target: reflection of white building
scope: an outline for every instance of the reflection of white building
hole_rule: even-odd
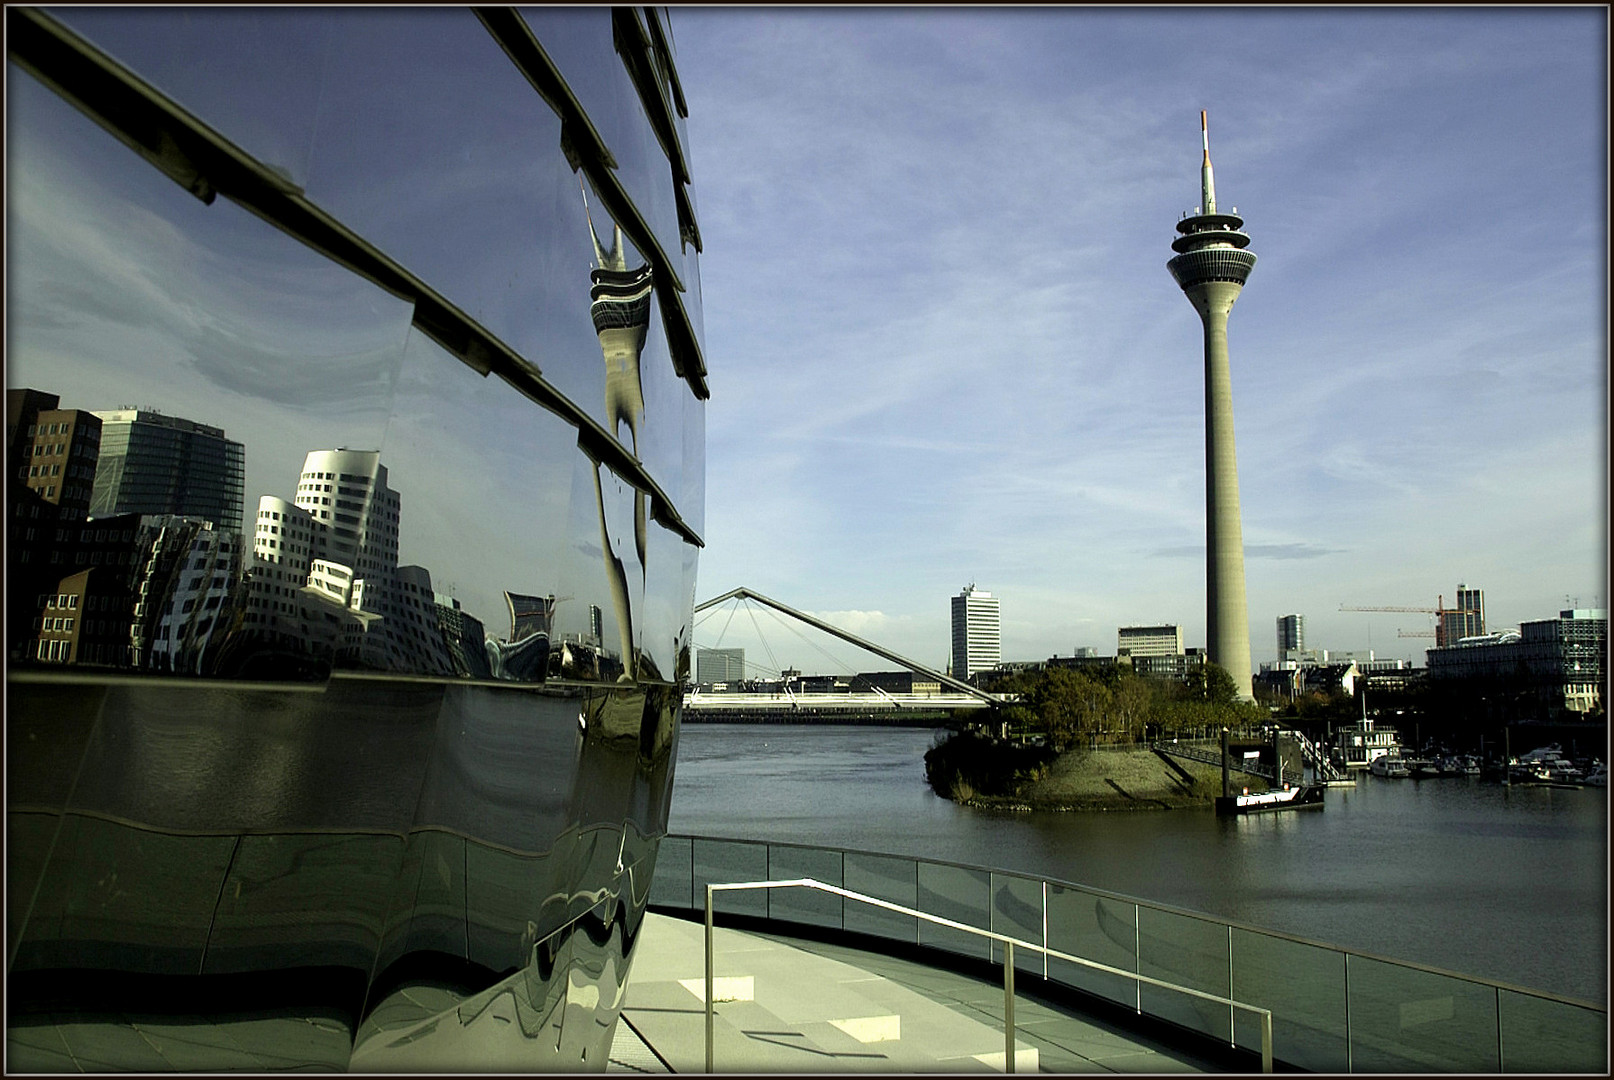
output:
[[[341,449],[309,452],[301,474],[294,503],[308,513],[314,525],[313,544],[315,557],[348,565],[359,578],[397,568],[400,496],[388,487],[386,467],[379,463],[379,452]]]
[[[480,633],[481,623],[452,611],[445,621],[436,602],[429,573],[424,567],[397,565],[401,497],[388,486],[386,469],[376,451],[318,450],[306,455],[294,502],[267,495],[260,499],[254,542],[247,625],[330,651],[340,665],[419,674],[475,674],[481,661],[482,643],[464,641],[466,633]],[[469,650],[478,660],[456,663],[455,657]]]
[[[248,584],[247,610],[244,619],[246,628],[294,635],[297,615],[295,599],[298,591],[306,584],[313,559],[314,523],[308,511],[286,500],[265,494],[259,500],[254,529],[251,571]]]

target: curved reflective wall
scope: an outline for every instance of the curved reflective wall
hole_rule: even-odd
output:
[[[603,1069],[670,795],[702,525],[705,370],[683,101],[664,9],[7,9],[7,1062],[12,1069]]]

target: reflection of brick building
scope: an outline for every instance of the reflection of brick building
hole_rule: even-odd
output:
[[[130,653],[130,625],[132,605],[127,572],[114,567],[102,566],[81,571],[60,580],[57,592],[42,594],[36,599],[40,611],[33,624],[34,639],[26,648],[33,658],[44,662],[126,666]]]
[[[56,508],[41,503],[34,492],[16,492],[12,510],[46,507],[41,518],[25,517],[27,526],[14,526],[14,531],[35,535],[8,554],[8,615],[11,637],[11,658],[61,663],[123,664],[128,662],[132,608],[130,583],[140,561],[135,545],[139,518],[134,515],[84,521],[45,522]]]
[[[57,395],[29,389],[7,391],[8,417],[8,470],[40,497],[60,510],[60,521],[81,520],[88,514],[101,441],[101,421],[92,413],[74,409],[60,409]]]

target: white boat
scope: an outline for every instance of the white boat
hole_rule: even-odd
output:
[[[1587,786],[1606,787],[1608,782],[1608,770],[1606,764],[1599,760],[1595,760],[1592,769],[1583,781]]]
[[[1410,774],[1408,767],[1398,754],[1385,754],[1375,758],[1369,767],[1372,775],[1387,778],[1407,778]]]

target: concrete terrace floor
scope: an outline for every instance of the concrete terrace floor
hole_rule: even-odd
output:
[[[716,928],[714,1058],[718,1072],[1004,1072],[1003,986],[903,959],[820,942]],[[639,940],[607,1072],[702,1072],[705,1066],[704,985],[704,927],[698,923],[650,913]],[[1211,1062],[1072,1013],[1016,997],[1015,1072],[1146,1073],[1225,1071]]]

